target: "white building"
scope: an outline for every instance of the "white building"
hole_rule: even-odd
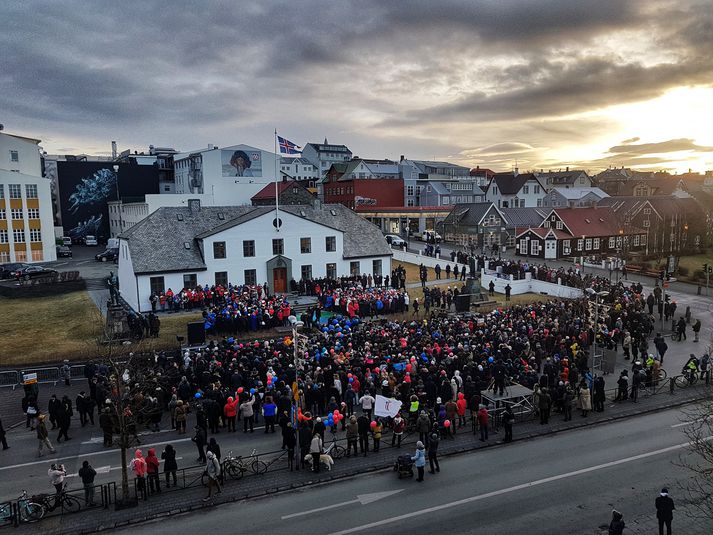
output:
[[[516,169],[514,172],[500,173],[495,174],[491,179],[486,190],[486,200],[492,202],[499,208],[503,208],[542,207],[544,198],[546,194],[546,190],[544,186],[535,174],[531,173],[518,173]]]
[[[542,207],[553,208],[569,207],[575,208],[596,206],[599,200],[610,196],[598,187],[556,187],[551,189],[543,199]]]
[[[281,179],[294,180],[302,182],[309,181],[308,187],[316,187],[317,181],[321,179],[321,174],[318,168],[311,162],[305,158],[301,157],[292,158],[283,156],[280,160],[280,169]]]
[[[274,153],[246,145],[237,145],[220,149],[209,144],[208,148],[174,155],[175,194],[203,194],[212,196],[222,204],[232,204],[237,205],[250,204],[250,199],[268,183],[275,181],[277,161]]]
[[[342,205],[298,205],[279,208],[279,222],[274,207],[233,206],[203,207],[198,200],[191,200],[186,207],[158,209],[121,236],[118,274],[122,297],[137,311],[150,310],[149,295],[170,289],[176,292],[186,287],[220,284],[268,284],[272,293],[288,292],[291,279],[328,277],[333,278],[350,274],[385,275],[390,273],[391,250],[376,227]]]
[[[40,140],[0,132],[0,263],[13,262],[46,262],[56,260],[56,254],[50,181],[42,177],[39,147]]]

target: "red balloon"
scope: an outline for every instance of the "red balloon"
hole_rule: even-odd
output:
[[[239,394],[243,393],[244,390],[243,387],[239,387],[237,391],[238,395]]]
[[[406,364],[405,368],[407,372],[411,372],[412,370],[412,365],[410,364]]]
[[[350,373],[348,373],[347,376],[348,378],[352,378],[354,376]]]
[[[373,429],[376,428],[377,424],[375,421],[373,421],[370,423],[370,427]]]
[[[449,428],[451,425],[451,421],[449,420],[445,420],[444,425],[444,427]]]

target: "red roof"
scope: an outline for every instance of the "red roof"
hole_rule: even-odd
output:
[[[573,237],[606,237],[618,235],[620,226],[613,212],[606,208],[565,208],[554,210],[565,226],[565,230],[569,231]]]
[[[267,185],[252,197],[251,200],[262,200],[275,199],[275,184],[274,182]],[[282,194],[286,190],[295,185],[291,182],[279,182],[278,185],[279,194]]]

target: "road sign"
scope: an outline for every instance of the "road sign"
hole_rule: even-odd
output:
[[[30,373],[26,374],[23,374],[23,383],[24,385],[37,384],[38,380],[37,375],[37,373]]]

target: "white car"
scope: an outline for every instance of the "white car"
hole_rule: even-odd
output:
[[[87,235],[84,239],[84,244],[87,246],[97,246],[98,242],[96,237],[91,235]]]
[[[396,235],[386,235],[385,238],[387,242],[388,243],[392,246],[401,247],[406,245],[406,242],[400,237]]]

